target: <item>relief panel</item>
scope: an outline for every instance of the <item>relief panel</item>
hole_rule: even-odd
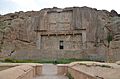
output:
[[[42,42],[41,46],[42,44],[42,49],[46,49],[55,50],[59,50],[59,46],[61,45],[59,45],[61,40],[62,42],[63,40],[64,50],[79,50],[82,46],[82,39],[81,35],[62,35],[60,36],[42,36],[42,40],[41,44]]]
[[[70,30],[71,28],[72,16],[72,12],[63,12],[57,13],[59,12],[53,12],[55,13],[50,13],[48,14],[49,18],[49,30],[59,31],[60,30]]]

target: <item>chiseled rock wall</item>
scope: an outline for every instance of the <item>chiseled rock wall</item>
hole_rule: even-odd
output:
[[[109,60],[113,62],[116,61],[120,60],[120,41],[112,41],[110,46],[109,53],[109,57],[110,59]]]
[[[0,57],[6,57],[10,56],[15,55],[14,52],[16,52],[20,50],[25,49],[31,50],[36,48],[36,41],[38,40],[36,31],[44,31],[49,30],[49,31],[54,29],[57,31],[59,31],[59,29],[63,30],[65,29],[70,30],[75,30],[86,29],[84,33],[84,35],[87,35],[82,40],[84,44],[84,51],[85,49],[87,54],[89,49],[95,48],[93,52],[89,52],[93,54],[87,57],[90,58],[98,57],[100,54],[101,58],[105,58],[105,54],[107,49],[108,49],[106,45],[104,44],[107,44],[108,46],[107,39],[109,33],[113,33],[113,40],[118,41],[120,41],[119,25],[120,21],[119,15],[114,11],[109,12],[105,10],[99,10],[87,7],[70,7],[62,9],[54,7],[55,8],[46,8],[39,11],[31,11],[25,12],[19,11],[21,12],[12,13],[0,16]],[[59,25],[60,27],[55,26],[55,24]],[[27,55],[25,56],[29,58],[28,54],[24,54]],[[37,52],[40,53],[42,52]],[[49,53],[48,56],[49,58]],[[72,14],[71,12],[72,10]],[[72,19],[71,17],[72,15]]]

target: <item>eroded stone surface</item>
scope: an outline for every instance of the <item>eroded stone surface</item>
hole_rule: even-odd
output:
[[[55,8],[46,8],[39,11],[34,11],[22,12],[22,11],[5,15],[0,16],[0,56],[4,58],[5,57],[12,57],[10,56],[20,59],[31,59],[35,58],[37,59],[36,55],[38,55],[42,60],[42,56],[44,58],[41,53],[45,52],[46,53],[47,53],[46,57],[53,59],[58,58],[57,55],[54,57],[51,56],[51,53],[55,53],[64,52],[66,53],[66,51],[61,51],[60,48],[60,41],[63,41],[64,50],[68,50],[72,52],[74,50],[81,50],[79,51],[80,55],[79,58],[95,60],[97,59],[102,61],[105,60],[107,54],[106,53],[108,48],[106,47],[109,47],[104,44],[108,45],[107,40],[108,34],[111,33],[113,34],[113,41],[120,41],[120,28],[119,30],[120,19],[115,11],[113,12],[114,11],[109,12],[105,10],[99,10],[87,7],[70,7],[62,9],[61,8],[57,8],[53,7]],[[68,57],[73,58],[77,56],[72,54]],[[67,57],[63,53],[60,57],[62,58]],[[35,51],[37,53],[32,54],[27,52]],[[23,51],[24,53],[25,54],[21,53],[18,51]],[[41,49],[39,51],[35,50],[37,49]],[[119,60],[118,58],[114,61]],[[24,51],[24,49],[26,50],[28,51]],[[120,53],[117,54],[120,55]],[[120,49],[116,49],[119,50],[120,50]]]

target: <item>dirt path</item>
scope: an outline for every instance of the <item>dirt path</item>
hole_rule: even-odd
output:
[[[33,79],[69,79],[65,76],[61,75],[57,75],[57,66],[52,64],[44,64],[43,67],[42,76],[39,76]]]

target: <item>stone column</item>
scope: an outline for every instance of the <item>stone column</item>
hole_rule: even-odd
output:
[[[73,20],[72,25],[74,28],[75,29],[81,29],[82,27],[82,9],[77,7],[75,8],[73,8]]]
[[[83,30],[82,33],[82,40],[84,50],[86,47],[86,40],[87,42],[86,37],[86,30]]]
[[[36,43],[37,49],[41,49],[41,37],[40,33],[37,33],[37,39]]]

